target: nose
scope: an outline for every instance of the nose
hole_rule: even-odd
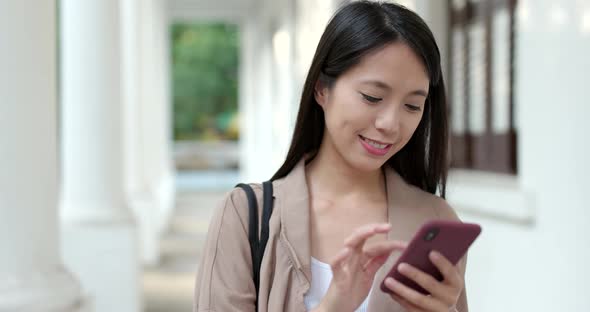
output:
[[[401,125],[401,113],[398,109],[398,105],[391,105],[383,110],[379,112],[375,120],[375,125],[376,129],[382,132],[388,136],[395,136],[399,133]]]

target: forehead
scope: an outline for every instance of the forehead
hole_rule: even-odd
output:
[[[426,68],[417,54],[405,43],[398,41],[385,46],[364,56],[359,63],[343,74],[343,78],[355,82],[364,81],[368,79],[375,79],[383,82],[396,88],[407,89],[414,89],[419,88],[428,89],[429,81],[429,77]]]

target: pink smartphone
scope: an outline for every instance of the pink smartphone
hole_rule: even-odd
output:
[[[407,263],[431,275],[437,280],[442,281],[442,275],[428,257],[430,251],[435,250],[439,252],[447,258],[451,263],[456,264],[464,255],[470,246],[481,232],[481,227],[476,224],[451,221],[436,220],[425,223],[414,236],[402,254],[389,272],[386,277],[391,277],[411,288],[423,294],[430,294],[425,289],[403,275],[398,270],[398,265],[403,262]],[[392,293],[385,285],[384,280],[381,284],[381,290],[387,293]]]

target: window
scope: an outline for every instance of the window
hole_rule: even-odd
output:
[[[449,59],[449,105],[451,124],[451,167],[509,174],[517,174],[517,135],[514,112],[514,33],[516,0],[448,0],[450,12]]]

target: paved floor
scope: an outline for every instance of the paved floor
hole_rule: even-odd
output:
[[[205,237],[209,221],[215,208],[222,199],[225,191],[203,191],[199,192],[182,190],[177,195],[176,209],[170,225],[169,231],[161,239],[161,262],[155,267],[145,269],[143,274],[144,312],[192,312],[192,295],[195,277],[201,250]]]

